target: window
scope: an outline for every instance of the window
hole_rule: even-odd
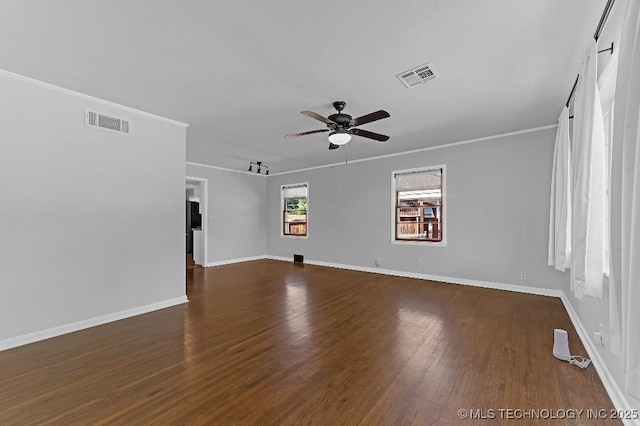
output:
[[[400,171],[393,172],[393,240],[427,243],[444,243],[444,183],[445,165],[426,168]]]
[[[282,215],[283,219],[282,236],[307,237],[308,203],[308,184],[303,184],[299,184],[282,186]]]

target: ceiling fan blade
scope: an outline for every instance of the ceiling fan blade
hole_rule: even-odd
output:
[[[319,129],[321,130],[316,130],[298,133],[294,134],[287,135],[283,136],[286,138],[291,137],[297,137],[306,135],[311,134],[323,132],[327,132],[330,130],[328,129]]]
[[[384,135],[377,133],[364,130],[360,129],[351,129],[350,133],[356,135],[367,138],[372,139],[383,142],[387,141],[389,138],[389,136]]]
[[[332,150],[337,149],[341,146],[332,143],[330,142],[329,146],[329,150]]]
[[[383,110],[380,110],[354,119],[353,119],[350,126],[357,126],[361,125],[382,119],[390,117],[389,113]]]
[[[310,111],[301,111],[302,114],[320,121],[326,124],[335,124],[334,122],[314,112]]]

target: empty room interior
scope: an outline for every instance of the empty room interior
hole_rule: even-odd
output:
[[[0,424],[320,424],[324,425],[459,424],[640,424],[640,82],[640,0],[462,0],[223,2],[184,1],[2,0],[0,12]]]

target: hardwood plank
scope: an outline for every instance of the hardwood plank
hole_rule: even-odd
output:
[[[307,265],[299,266],[271,259],[210,268],[187,267],[189,303],[9,350],[0,353],[0,424],[271,424],[461,424],[458,409],[609,409],[613,407],[592,365],[584,370],[552,358],[553,328],[568,329],[572,353],[586,354],[559,299]],[[493,424],[510,423],[496,412],[497,419],[479,421]],[[575,424],[574,420],[557,419],[553,424]],[[526,424],[544,424],[550,421],[528,419]],[[596,424],[584,416],[579,424]],[[597,424],[620,424],[601,420]]]

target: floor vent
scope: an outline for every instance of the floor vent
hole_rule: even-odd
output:
[[[89,110],[85,110],[85,126],[95,127],[127,134],[130,134],[130,121]]]
[[[428,63],[409,70],[401,73],[396,76],[407,88],[412,88],[433,80],[439,77],[432,64]]]
[[[294,263],[298,263],[300,264],[304,263],[304,255],[294,254],[293,259]]]

